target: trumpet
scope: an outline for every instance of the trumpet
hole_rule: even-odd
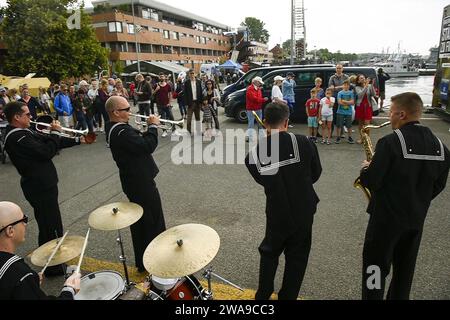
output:
[[[81,136],[85,136],[86,142],[88,144],[95,142],[95,133],[89,133],[88,129],[84,130],[76,130],[69,128],[62,127],[62,132],[54,133],[59,136],[72,139],[77,139]],[[50,134],[51,132],[50,128],[52,127],[53,118],[50,116],[41,116],[36,119],[36,121],[30,121],[30,123],[35,125],[37,131],[43,134]]]
[[[172,130],[175,128],[173,127],[178,127],[183,130],[184,124],[184,120],[182,119],[178,121],[174,121],[162,119],[159,119],[160,123],[162,123],[163,124],[156,126],[159,128],[165,130]],[[128,115],[135,117],[135,123],[139,125],[145,125],[147,124],[146,120],[147,120],[151,117],[138,114],[131,114],[131,113]],[[142,121],[143,118],[146,121]]]

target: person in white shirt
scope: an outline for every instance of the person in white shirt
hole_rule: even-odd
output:
[[[283,95],[281,90],[281,86],[283,82],[285,79],[284,78],[280,76],[276,76],[274,79],[274,84],[272,88],[272,92],[271,97],[273,103],[277,103],[285,105],[287,105],[287,101],[283,99]]]
[[[333,107],[335,103],[335,99],[333,96],[333,89],[329,87],[326,91],[326,96],[320,100],[319,115],[319,119],[321,123],[323,136],[322,143],[326,143],[327,145],[331,144],[330,140],[331,140],[332,129],[333,119]],[[325,130],[327,130],[327,134],[325,137]]]

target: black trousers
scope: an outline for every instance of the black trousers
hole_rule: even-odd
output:
[[[291,234],[274,233],[269,230],[270,226],[266,226],[266,235],[259,248],[261,258],[260,263],[259,286],[255,296],[255,300],[268,300],[274,291],[274,280],[279,261],[279,257],[284,251],[285,259],[285,267],[281,290],[278,292],[278,300],[296,300],[298,296],[305,273],[310,253],[312,233],[312,222],[301,227]]]
[[[138,190],[127,190],[125,193],[130,201],[131,202],[138,204],[144,209],[143,215],[141,219],[130,227],[131,231],[136,267],[140,269],[144,269],[143,258],[144,253],[151,241],[161,233],[166,230],[165,221],[163,214],[162,206],[159,192],[155,185],[151,188],[141,188]]]
[[[392,264],[393,273],[387,296],[387,300],[408,300],[414,275],[415,267],[423,229],[416,229],[394,228],[392,224],[376,223],[371,217],[367,228],[363,253],[362,299],[367,300],[382,300],[384,296],[386,277],[389,275]],[[373,277],[374,273],[368,272],[368,268],[372,266],[377,266],[381,272],[380,286],[374,288]]]
[[[34,209],[34,215],[37,222],[39,231],[38,240],[39,247],[40,246],[50,241],[63,236],[63,227],[61,215],[58,202],[58,188],[56,184],[55,186],[45,190],[27,190],[23,189],[24,195],[27,200]],[[53,267],[49,267],[46,271],[46,275],[62,274],[64,270],[61,264]]]

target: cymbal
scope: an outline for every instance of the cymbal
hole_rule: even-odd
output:
[[[67,262],[75,258],[80,255],[82,250],[85,238],[80,236],[66,236],[66,237],[58,250],[49,264],[49,266],[53,266]],[[48,242],[37,249],[32,253],[31,258],[31,262],[35,265],[39,267],[44,267],[46,264],[53,251],[57,245],[57,242],[62,238],[58,238]]]
[[[152,275],[163,278],[177,278],[192,274],[202,269],[212,261],[218,252],[220,245],[220,240],[219,236],[215,230],[207,226],[198,224],[185,224],[167,230],[159,235],[150,243],[145,252],[143,258],[144,265],[147,271]]]
[[[142,217],[143,213],[143,208],[136,204],[128,202],[117,202],[119,203],[114,203],[103,206],[97,209],[90,214],[88,222],[91,227],[98,230],[106,231],[110,231],[119,230],[130,226],[138,221]]]

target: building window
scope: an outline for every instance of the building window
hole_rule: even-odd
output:
[[[109,32],[113,33],[114,32],[122,33],[123,31],[122,27],[122,23],[120,22],[108,22],[108,28]]]
[[[206,37],[201,37],[201,42],[202,44],[206,44]]]
[[[200,36],[196,36],[196,43],[200,43]]]
[[[165,40],[166,39],[170,39],[170,34],[168,30],[164,30],[163,32]]]
[[[150,11],[148,10],[144,10],[146,9],[142,10],[142,17],[145,19],[150,19]]]
[[[172,39],[179,40],[179,33],[177,32],[172,32]]]
[[[145,53],[149,53],[153,52],[151,50],[151,44],[140,44],[140,52]]]
[[[133,34],[135,33],[135,29],[133,24],[127,24],[128,32],[129,34]]]

